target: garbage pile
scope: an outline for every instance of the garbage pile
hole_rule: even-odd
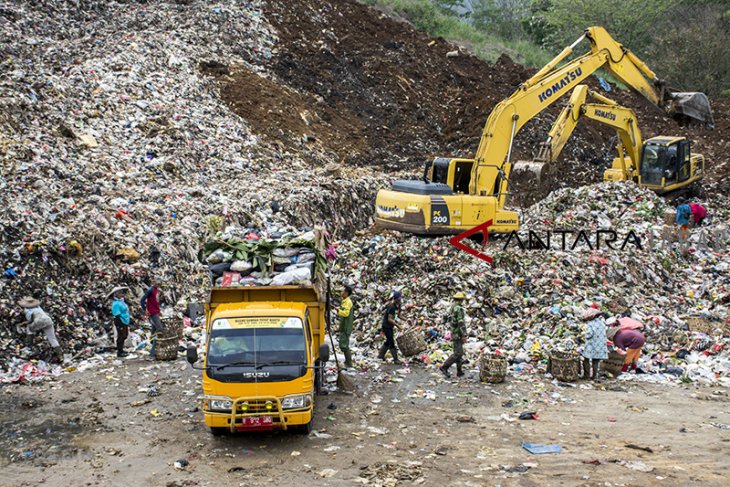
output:
[[[405,294],[403,316],[411,327],[421,326],[431,344],[428,351],[414,358],[425,364],[441,363],[450,352],[449,327],[443,323],[456,290],[465,290],[470,338],[464,348],[473,360],[485,350],[505,354],[512,362],[512,373],[529,380],[544,369],[544,360],[551,350],[579,350],[583,342],[584,323],[579,319],[587,308],[597,306],[614,316],[626,313],[643,323],[647,341],[642,367],[663,380],[701,380],[728,383],[730,368],[730,323],[729,319],[730,289],[727,224],[730,208],[707,203],[716,223],[693,229],[685,252],[680,242],[663,241],[665,212],[673,213],[662,198],[629,182],[608,183],[561,190],[525,211],[520,235],[526,248],[519,248],[514,237],[492,238],[484,251],[495,259],[492,266],[452,247],[446,238],[428,239],[391,234],[366,236],[338,245],[337,285],[354,284],[358,326],[365,328],[360,342],[375,348],[386,300],[394,288]],[[527,248],[530,231],[545,239],[549,230],[572,230],[574,235],[583,230],[593,246],[593,250],[581,239],[576,248],[571,248],[574,236],[566,237],[570,243],[565,250],[555,240],[549,250]],[[612,229],[620,235],[614,248],[595,248],[596,231]],[[633,230],[642,248],[632,242],[621,249],[622,237]]]
[[[170,305],[201,299],[207,278],[206,268],[197,260],[197,252],[207,237],[207,222],[214,216],[228,225],[262,228],[274,222],[289,222],[303,228],[326,220],[329,231],[342,236],[371,221],[371,208],[361,202],[370,200],[383,182],[381,177],[351,177],[348,167],[332,172],[261,141],[220,99],[217,83],[209,74],[218,58],[259,72],[278,40],[262,14],[260,1],[187,2],[161,1],[126,3],[95,1],[76,3],[54,0],[43,3],[17,2],[4,6],[0,15],[0,40],[7,48],[2,63],[3,80],[0,84],[0,163],[3,169],[0,184],[0,359],[39,359],[37,344],[26,344],[14,327],[22,317],[16,301],[27,294],[38,298],[55,323],[57,335],[66,353],[72,355],[101,339],[111,328],[109,292],[114,286],[127,286],[134,319],[139,312],[135,304],[151,277],[161,280]]]
[[[290,227],[272,227],[260,232],[258,229],[229,227],[207,242],[201,252],[207,264],[213,287],[261,286],[312,285],[316,276],[326,271],[324,229],[320,228],[303,230],[298,231]]]

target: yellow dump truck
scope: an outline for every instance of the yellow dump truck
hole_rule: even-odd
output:
[[[206,424],[214,435],[230,432],[281,429],[305,433],[311,432],[315,397],[323,382],[323,366],[329,358],[329,349],[325,342],[327,302],[326,291],[316,286],[213,287],[206,308],[206,351],[203,363],[203,386],[202,407]],[[192,365],[198,361],[197,348],[189,347],[187,359]]]

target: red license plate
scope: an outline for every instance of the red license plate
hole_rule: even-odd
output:
[[[269,426],[273,424],[273,416],[260,416],[258,417],[246,417],[242,418],[241,427],[254,427]]]

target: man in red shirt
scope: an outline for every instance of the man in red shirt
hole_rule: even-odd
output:
[[[689,205],[690,207],[693,218],[694,226],[700,226],[707,215],[707,211],[705,207],[700,204],[696,203],[692,203]]]
[[[142,298],[140,304],[143,309],[143,312],[147,312],[149,321],[152,327],[152,337],[150,353],[150,357],[155,357],[156,349],[156,334],[161,330],[162,326],[160,315],[161,311],[159,297],[160,296],[158,282],[153,280],[149,289],[145,293]]]

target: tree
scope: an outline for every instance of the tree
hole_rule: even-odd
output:
[[[472,8],[472,12],[471,17],[473,25],[479,29],[496,35],[503,39],[512,40],[520,39],[524,37],[525,33],[522,25],[524,20],[530,12],[530,0],[474,0],[471,2]]]

